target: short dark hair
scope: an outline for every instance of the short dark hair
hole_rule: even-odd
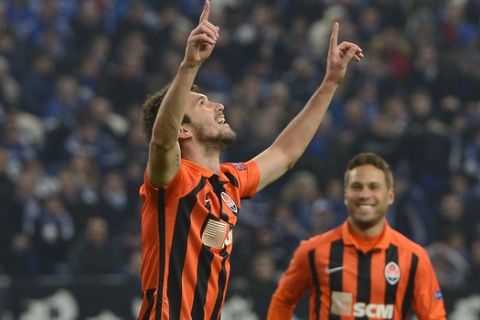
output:
[[[393,174],[391,169],[389,165],[383,158],[376,154],[368,152],[364,152],[357,155],[348,162],[344,177],[344,182],[345,186],[348,186],[349,175],[350,171],[357,167],[365,165],[371,165],[383,171],[385,175],[386,182],[389,189],[393,187],[394,181]]]
[[[171,82],[164,87],[148,97],[143,105],[143,128],[144,132],[147,142],[151,142],[153,126],[160,106],[163,100],[171,85]],[[191,91],[194,92],[201,93],[199,88],[196,84],[192,84]],[[184,118],[181,123],[187,123],[191,121],[186,114]]]

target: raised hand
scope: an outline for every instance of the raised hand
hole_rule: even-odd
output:
[[[214,25],[210,22],[208,20],[210,12],[210,1],[206,0],[204,6],[203,11],[200,17],[198,26],[192,30],[188,38],[184,62],[189,66],[199,66],[209,57],[219,37],[219,27]]]
[[[363,58],[363,52],[361,48],[357,45],[353,43],[344,41],[338,45],[337,43],[338,41],[339,23],[335,22],[333,26],[332,34],[331,34],[328,54],[326,75],[325,77],[327,81],[332,81],[337,84],[340,84],[345,76],[346,71],[349,63],[352,59],[359,61]]]

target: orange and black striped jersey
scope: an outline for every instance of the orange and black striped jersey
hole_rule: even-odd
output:
[[[309,319],[314,320],[392,319],[394,320],[407,319],[411,308],[420,320],[440,320],[447,319],[441,291],[427,252],[421,247],[394,230],[386,224],[383,232],[373,249],[367,252],[362,251],[350,231],[348,220],[343,225],[322,234],[301,242],[294,255],[287,270],[282,277],[274,294],[269,308],[268,319],[272,320],[291,319],[296,304],[306,290],[310,290],[309,311]]]
[[[260,177],[259,169],[254,162],[221,164],[219,175],[190,161],[182,159],[179,171],[168,185],[162,188],[154,187],[146,174],[140,193],[142,201],[142,249],[143,259],[141,272],[142,280],[143,301],[138,319],[219,319],[229,279],[230,267],[229,257],[232,249],[232,231],[237,221],[241,199],[251,197],[256,191]]]

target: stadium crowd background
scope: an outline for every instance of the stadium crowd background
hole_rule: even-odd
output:
[[[212,56],[203,66],[196,81],[211,97],[224,103],[227,120],[239,135],[236,143],[225,155],[224,161],[246,161],[269,144],[320,83],[325,68],[323,64],[333,21],[341,21],[340,38],[358,43],[365,51],[364,61],[353,65],[330,107],[328,116],[305,154],[289,174],[244,205],[235,234],[231,291],[254,286],[259,298],[268,299],[300,240],[339,224],[344,218],[342,179],[347,160],[358,151],[375,151],[392,164],[396,177],[396,201],[388,216],[392,226],[428,248],[445,294],[447,309],[451,311],[457,298],[480,293],[480,79],[480,0],[428,0],[424,1],[364,0],[213,0],[211,20],[221,27],[221,36]],[[138,278],[140,264],[139,191],[148,152],[142,130],[142,101],[172,78],[183,56],[185,41],[201,11],[203,0],[5,0],[0,2],[0,273],[13,278],[34,278],[38,275],[117,274]]]

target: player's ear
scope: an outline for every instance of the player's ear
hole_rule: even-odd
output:
[[[186,139],[190,138],[193,134],[191,130],[185,126],[182,125],[179,130],[179,138],[182,139]]]
[[[388,192],[388,205],[390,205],[394,202],[395,198],[395,194],[393,189],[390,189]]]

